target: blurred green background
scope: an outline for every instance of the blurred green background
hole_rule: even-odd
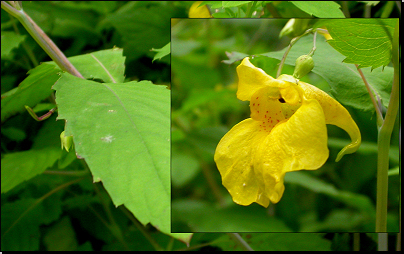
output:
[[[254,203],[246,207],[233,203],[230,195],[222,185],[220,175],[213,158],[216,147],[221,138],[237,123],[249,117],[249,101],[243,102],[236,98],[237,84],[236,68],[240,61],[229,64],[222,61],[228,60],[231,52],[239,52],[251,55],[281,50],[289,44],[291,38],[285,37],[279,38],[279,33],[289,19],[172,19],[171,37],[172,107],[172,232],[206,232],[210,231],[255,232],[374,232],[376,183],[377,136],[376,119],[373,112],[365,112],[347,107],[361,131],[363,142],[359,151],[354,154],[345,156],[338,164],[334,161],[341,148],[350,142],[348,134],[338,127],[327,125],[328,130],[330,155],[326,163],[318,170],[293,172],[286,174],[285,181],[285,192],[280,202],[276,206],[272,204],[266,209]],[[389,205],[388,232],[398,232],[399,181],[398,174],[389,177]],[[265,70],[270,76],[276,76],[279,60],[261,56],[251,59],[254,65]],[[323,78],[312,72],[301,80],[318,87],[331,95],[331,88]],[[398,120],[393,134],[390,161],[390,168],[398,167]],[[285,65],[282,72],[291,75],[294,67]]]

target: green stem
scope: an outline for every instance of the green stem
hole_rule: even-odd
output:
[[[255,0],[253,3],[248,3],[247,11],[246,14],[246,18],[251,18],[252,16],[253,11],[254,13],[255,7],[257,3]]]
[[[301,35],[293,38],[290,43],[282,58],[280,63],[278,69],[276,76],[277,79],[281,74],[283,66],[285,62],[286,58],[292,47],[299,39],[308,34],[314,31],[313,30],[312,28],[311,28],[307,30]]]
[[[245,251],[254,251],[244,239],[237,233],[227,233],[230,238],[235,242]]]
[[[383,121],[383,117],[382,114],[381,109],[376,102],[374,95],[373,95],[371,87],[367,81],[363,73],[357,64],[355,64],[356,67],[362,79],[369,94],[374,107],[376,111],[377,120],[377,124],[378,128],[382,125]]]
[[[53,61],[64,71],[66,71],[75,76],[82,78],[84,78],[78,71],[70,62],[66,57],[54,43],[43,31],[29,16],[22,8],[18,10],[13,7],[4,1],[1,1],[1,5],[3,9],[13,16],[18,19],[28,32],[33,38],[42,48]]]
[[[387,211],[388,189],[388,174],[389,160],[388,156],[389,152],[391,135],[396,117],[398,112],[399,102],[399,74],[400,70],[399,57],[399,45],[398,41],[399,29],[399,21],[397,21],[393,37],[392,58],[394,73],[393,84],[389,103],[383,124],[379,129],[378,138],[378,153],[377,176],[377,190],[376,213],[376,232],[387,232]]]

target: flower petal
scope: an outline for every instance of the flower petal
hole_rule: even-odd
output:
[[[320,104],[324,112],[326,124],[330,124],[335,125],[345,130],[349,135],[351,139],[351,143],[344,147],[338,154],[336,160],[337,162],[341,159],[343,155],[353,153],[357,151],[360,145],[361,141],[361,136],[360,131],[358,127],[348,111],[337,101],[328,95],[328,94],[314,86],[304,82],[299,82],[300,87],[301,86],[305,93],[306,98],[311,99],[317,100]]]
[[[256,202],[265,207],[269,206],[269,200],[262,193],[263,190],[259,188],[258,182],[263,180],[257,179],[255,174],[252,163],[253,154],[255,149],[258,145],[269,133],[259,131],[259,122],[249,118],[237,124],[222,138],[217,147],[215,152],[214,159],[222,178],[222,182],[232,196],[234,202],[241,205],[249,205],[253,202]]]
[[[255,173],[257,177],[263,180],[263,184],[264,194],[269,198],[272,203],[278,203],[283,194],[284,188],[283,181],[285,172],[307,169],[305,170],[312,170],[317,169],[323,165],[327,159],[329,154],[327,146],[327,132],[323,110],[317,100],[304,100],[301,106],[289,120],[282,122],[273,128],[271,132],[259,146],[255,153],[253,164]]]
[[[243,101],[249,101],[253,94],[258,90],[263,87],[268,86],[276,87],[280,84],[283,84],[283,81],[277,80],[265,73],[262,69],[258,68],[251,64],[248,57],[243,59],[241,64],[237,67],[237,71],[239,79],[237,94],[237,98]]]

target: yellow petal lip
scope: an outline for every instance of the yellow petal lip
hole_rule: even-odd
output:
[[[265,195],[269,198],[272,203],[278,203],[283,194],[284,189],[283,182],[285,173],[300,170],[314,170],[320,168],[326,161],[329,155],[327,144],[327,132],[324,115],[320,104],[315,100],[310,99],[304,102],[297,112],[287,121],[281,123],[273,128],[271,132],[261,143],[254,156],[254,170],[258,178],[263,179],[263,183]]]
[[[243,101],[249,101],[254,93],[258,90],[262,88],[267,86],[276,87],[280,87],[285,86],[284,81],[274,79],[274,78],[264,72],[262,69],[258,68],[251,64],[248,57],[247,57],[242,60],[241,64],[237,67],[237,71],[239,79],[237,94],[237,98]]]
[[[269,199],[264,196],[260,188],[252,166],[252,154],[254,154],[254,149],[262,138],[264,134],[259,131],[259,122],[249,118],[237,124],[222,138],[217,147],[215,152],[214,159],[222,178],[222,183],[227,189],[233,198],[234,202],[241,205],[249,205],[253,202],[256,202],[265,207],[269,206]]]
[[[345,130],[349,135],[351,139],[351,143],[344,147],[338,154],[336,159],[337,163],[345,154],[350,154],[355,152],[358,150],[361,143],[361,136],[360,131],[358,127],[348,111],[345,107],[344,107],[337,101],[331,97],[326,93],[320,89],[314,86],[304,82],[299,81],[299,86],[304,90],[304,94],[306,98],[313,99],[317,100],[320,104],[324,112],[326,124],[330,124],[335,125]]]

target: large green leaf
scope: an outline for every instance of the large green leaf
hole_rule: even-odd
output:
[[[336,3],[333,1],[291,1],[294,5],[303,11],[307,13],[316,17],[323,18],[345,18],[344,14],[342,12],[340,9],[340,5]]]
[[[398,19],[348,19],[346,20],[335,19],[331,20],[328,20],[324,23],[333,39],[328,41],[330,45],[346,57],[343,62],[357,64],[361,67],[367,67],[371,66],[374,69],[380,66],[385,66],[389,64],[391,59],[392,41],[395,25]]]
[[[312,71],[325,79],[331,87],[331,92],[341,103],[358,109],[374,111],[374,108],[364,83],[354,65],[352,64],[343,63],[344,56],[331,47],[326,41],[324,37],[318,35],[316,42],[316,50],[313,58],[315,66]],[[393,78],[393,67],[385,67],[383,71],[380,67],[371,71],[369,67],[362,70],[368,82],[372,89],[381,99],[384,106],[388,106]],[[313,36],[309,35],[300,39],[292,48],[287,57],[285,64],[294,66],[296,59],[300,56],[309,52],[313,46]],[[283,56],[286,49],[280,51],[261,54],[261,55],[275,58],[280,60]]]
[[[94,181],[101,181],[111,197],[116,206],[123,204],[132,212],[141,223],[145,224],[150,223],[166,234],[170,232],[170,91],[163,86],[154,85],[148,81],[121,83],[100,83],[80,79],[69,74],[63,74],[59,81],[53,87],[56,91],[56,100],[59,111],[58,119],[66,119],[66,135],[73,135],[76,152],[81,157],[85,159],[93,175]]]
[[[27,106],[33,107],[41,101],[50,96],[52,92],[51,87],[56,81],[59,77],[57,74],[60,70],[56,67],[49,64],[41,64],[27,73],[31,74],[17,87],[3,94],[1,98],[1,123],[11,116],[21,112],[25,111],[24,105],[29,105]]]

